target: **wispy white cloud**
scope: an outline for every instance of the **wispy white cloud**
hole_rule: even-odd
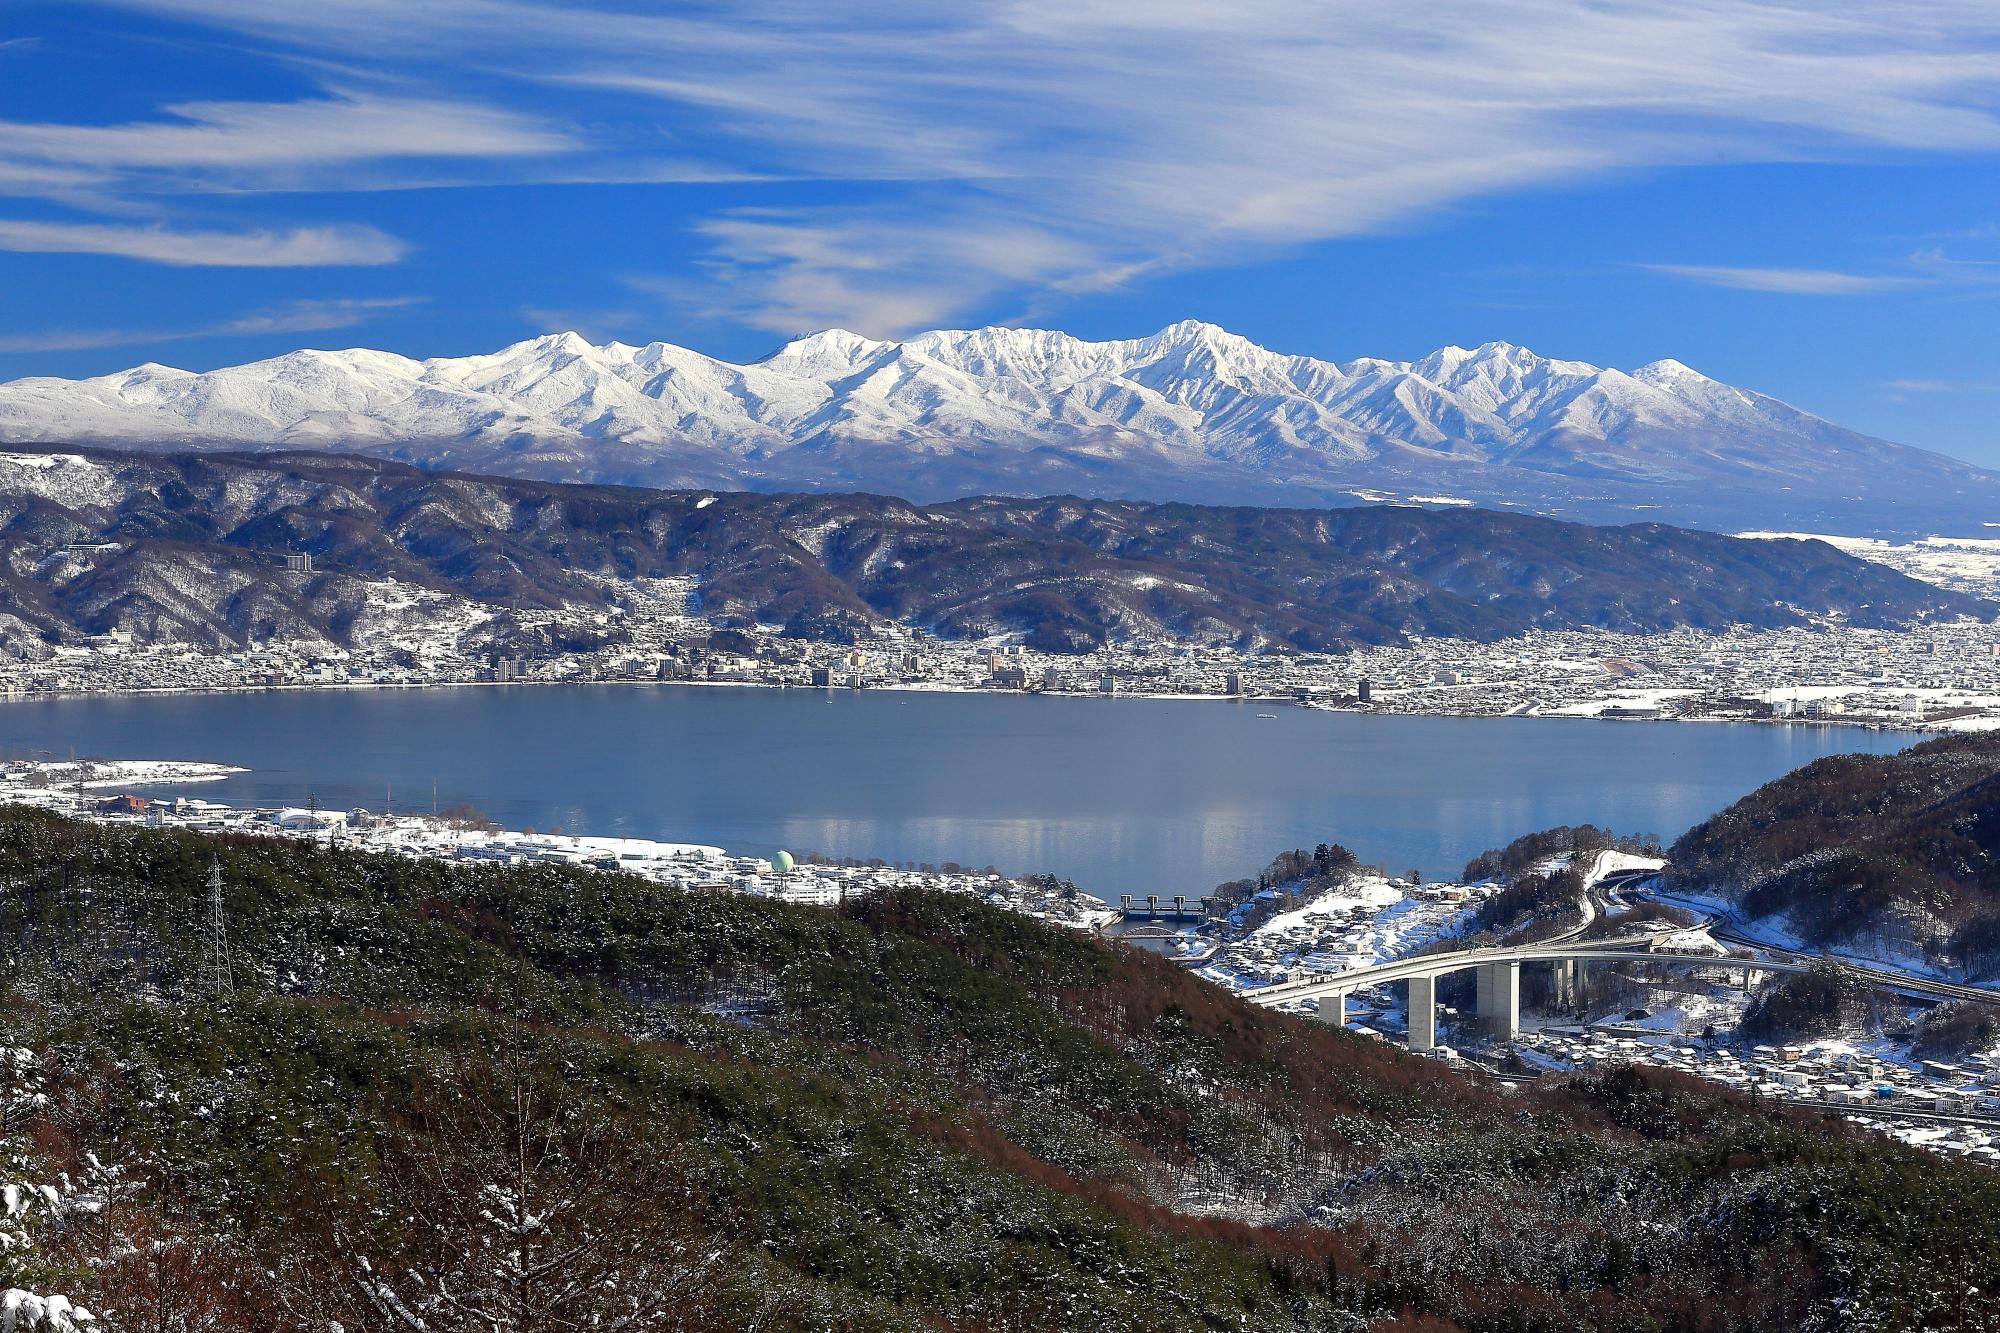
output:
[[[1012,290],[1035,289],[1071,282],[1090,271],[1097,257],[1087,244],[1021,218],[1005,219],[996,208],[972,215],[961,211],[866,209],[826,210],[746,210],[699,222],[695,230],[712,244],[696,278],[633,283],[699,315],[787,334],[838,323],[869,331],[898,331],[945,323],[968,302]]]
[[[384,312],[422,304],[426,298],[414,296],[371,298],[300,299],[233,318],[215,326],[210,332],[234,335],[331,330],[359,325]]]
[[[1980,0],[1634,0],[1450,0],[1424,7],[1256,0],[1221,6],[1186,0],[1009,0],[948,8],[905,0],[830,9],[777,0],[692,1],[661,14],[544,0],[367,0],[279,6],[262,0],[121,0],[131,6],[232,30],[273,49],[387,71],[435,103],[464,103],[510,80],[519,116],[593,126],[573,149],[516,160],[540,172],[581,154],[599,179],[653,170],[659,154],[745,173],[898,183],[861,214],[851,204],[772,217],[717,217],[701,228],[712,259],[700,280],[707,299],[758,325],[847,323],[886,333],[909,319],[929,322],[1010,291],[1025,299],[1397,226],[1494,192],[1564,183],[1595,173],[1663,166],[2000,149],[2000,7]]]
[[[1972,257],[1950,252],[1943,245],[1930,245],[1921,249],[1911,256],[1909,261],[1913,267],[1943,280],[1962,282],[2000,282],[2000,258]],[[1990,240],[1995,238],[1967,235],[1967,240]]]
[[[578,146],[565,134],[517,113],[460,101],[343,91],[324,97],[277,103],[211,101],[173,104],[152,119],[102,125],[0,120],[0,195],[46,199],[98,216],[159,215],[161,197],[200,195],[210,206],[219,197],[264,192],[403,184],[471,162],[483,164],[562,155]],[[374,227],[355,224],[223,230],[104,223],[0,221],[0,249],[112,255],[172,265],[283,267],[394,263],[408,251],[407,244]],[[390,165],[406,174],[400,182],[383,178]]]
[[[1885,382],[1881,387],[1896,394],[1947,394],[2000,392],[2000,385],[1992,382],[1959,381],[1923,378],[1900,378]]]
[[[1884,264],[1875,273],[1803,267],[1654,263],[1639,264],[1639,268],[1695,283],[1754,292],[1809,296],[1872,296],[1925,288],[1936,299],[1952,299],[1985,294],[2000,286],[2000,261],[1948,251],[1943,244],[1931,243]],[[1989,237],[1975,229],[1954,234],[1960,242],[1985,240]]]
[[[166,106],[159,118],[107,125],[0,120],[0,169],[11,167],[22,175],[51,168],[91,179],[105,189],[186,187],[276,190],[321,182],[331,168],[408,160],[506,159],[554,155],[578,146],[568,135],[517,113],[465,102],[357,93],[287,102],[192,102]]]
[[[99,254],[179,266],[273,268],[348,265],[367,266],[395,263],[408,251],[407,243],[367,225],[345,225],[237,232],[210,230],[174,230],[164,227],[0,219],[0,251]]]
[[[405,296],[384,298],[350,298],[294,301],[212,324],[176,330],[99,328],[54,330],[0,337],[0,352],[43,352],[72,351],[230,336],[323,331],[360,326],[382,312],[418,305],[424,298]]]
[[[1862,274],[1820,269],[1665,264],[1653,263],[1639,266],[1648,270],[1707,285],[1749,291],[1797,295],[1871,295],[1899,291],[1925,284],[1926,279],[1906,275]]]

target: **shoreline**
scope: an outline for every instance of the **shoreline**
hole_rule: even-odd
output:
[[[1387,718],[1448,718],[1474,720],[1755,725],[1781,727],[1834,728],[1906,733],[1927,739],[1965,729],[1946,725],[1905,724],[1870,718],[1785,716],[1763,717],[1691,716],[1632,717],[1566,713],[1480,713],[1449,711],[1397,711],[1332,707],[1285,697],[1123,690],[1114,693],[971,687],[924,683],[862,686],[804,685],[756,681],[612,679],[597,680],[417,681],[358,681],[206,686],[126,686],[77,690],[52,690],[0,694],[0,708],[25,703],[79,701],[100,698],[191,697],[299,692],[427,691],[470,688],[669,687],[815,692],[828,695],[872,693],[885,694],[912,693],[1114,702],[1121,699],[1154,701],[1252,704],[1311,712]]]
[[[42,810],[98,826],[172,828],[206,837],[254,836],[448,863],[518,865],[537,862],[627,874],[688,891],[735,893],[816,907],[837,906],[852,896],[911,886],[976,896],[996,906],[1061,927],[1097,934],[1122,915],[1098,894],[1072,886],[1068,893],[1037,883],[1033,873],[944,868],[900,868],[890,863],[808,857],[800,861],[783,849],[767,857],[708,843],[606,834],[511,830],[484,818],[438,814],[373,812],[357,807],[239,804],[183,795],[144,798],[116,788],[175,787],[236,776],[253,770],[202,760],[95,760],[93,770],[117,775],[71,782],[86,762],[66,760],[24,767],[0,782],[0,805]]]

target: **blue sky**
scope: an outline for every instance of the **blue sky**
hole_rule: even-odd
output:
[[[1091,337],[1136,336],[1186,316],[1212,320],[1278,349],[1340,359],[1506,339],[1547,354],[1627,366],[1669,355],[1867,431],[2000,465],[2000,7],[1989,0],[1803,4],[1510,0],[1426,5],[1005,0],[983,5],[547,4],[529,0],[128,0],[13,0],[0,15],[0,376],[99,373],[149,359],[200,369],[313,345],[371,345],[417,355],[465,355],[559,327],[752,359],[791,333],[838,324],[878,336],[988,322],[1046,324]]]

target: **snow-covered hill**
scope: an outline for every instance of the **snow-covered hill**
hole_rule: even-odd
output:
[[[1858,435],[1767,396],[1719,383],[1673,360],[1626,371],[1542,357],[1506,342],[1442,349],[1411,363],[1365,359],[1338,363],[1276,353],[1209,324],[1186,320],[1143,339],[1090,343],[1056,331],[1001,328],[932,332],[891,343],[836,330],[798,338],[757,363],[737,366],[668,343],[592,345],[574,333],[551,334],[482,356],[418,361],[374,350],[304,351],[200,375],[155,364],[88,380],[24,379],[0,386],[0,440],[190,447],[293,446],[380,453],[420,463],[552,479],[769,488],[886,490],[922,500],[983,491],[1301,503],[1443,496],[1583,517],[1641,510],[1683,521],[1750,522],[1812,515],[1853,533],[1897,526],[1910,510],[1950,510],[1958,527],[2000,516],[2000,477],[1954,460]]]

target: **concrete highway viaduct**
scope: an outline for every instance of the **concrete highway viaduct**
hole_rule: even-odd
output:
[[[1519,978],[1522,964],[1553,964],[1557,970],[1557,995],[1574,994],[1578,968],[1590,963],[1643,963],[1755,973],[1804,973],[1816,964],[1812,959],[1771,960],[1656,951],[1657,936],[1648,935],[1591,941],[1553,940],[1520,946],[1470,949],[1406,958],[1354,970],[1313,976],[1243,993],[1243,998],[1264,1008],[1310,1000],[1324,1021],[1344,1025],[1346,998],[1355,992],[1398,981],[1408,982],[1409,1047],[1422,1052],[1436,1047],[1436,985],[1438,978],[1468,969],[1476,972],[1476,1014],[1496,1037],[1510,1040],[1519,1030]],[[1863,974],[1867,983],[1936,999],[1960,997],[1967,988],[1914,977],[1878,978]]]

